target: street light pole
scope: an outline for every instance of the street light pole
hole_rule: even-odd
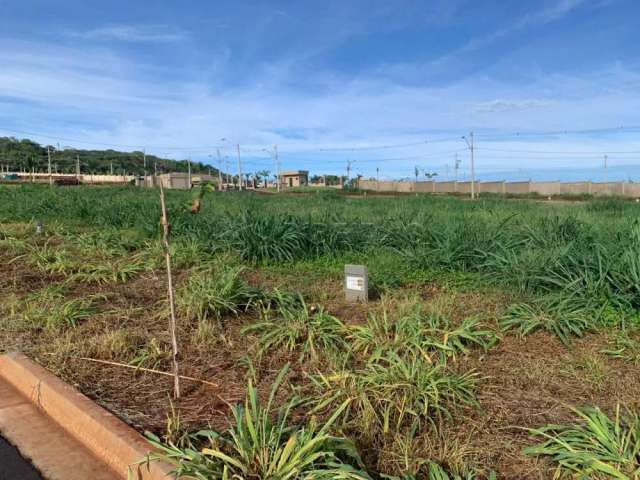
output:
[[[465,136],[462,137],[468,145],[470,151],[471,171],[471,200],[475,199],[475,175],[474,152],[474,133],[470,131],[469,138]]]
[[[222,169],[222,161],[219,147],[215,150],[217,151],[218,165],[219,165],[218,172],[219,185],[219,189],[221,192],[223,188]]]
[[[238,143],[237,146],[237,150],[238,170],[239,190],[242,191],[242,171],[241,164],[240,147]]]
[[[51,166],[51,157],[50,148],[48,145],[47,147],[48,166],[49,184],[52,185],[53,183]]]

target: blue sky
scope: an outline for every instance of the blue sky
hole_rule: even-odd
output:
[[[47,143],[84,147],[133,146],[170,157],[208,160],[217,145],[236,162],[231,144],[241,143],[245,170],[274,169],[270,156],[261,149],[278,144],[284,168],[306,168],[315,173],[344,173],[348,159],[353,161],[353,173],[397,178],[413,176],[414,166],[452,179],[456,153],[460,161],[459,178],[468,175],[469,153],[460,135],[475,131],[479,178],[568,178],[578,174],[600,181],[604,152],[609,153],[610,178],[640,178],[640,114],[640,3],[635,0],[443,1],[198,1],[166,2],[0,0],[0,135],[28,136],[17,132],[33,132],[32,138]]]

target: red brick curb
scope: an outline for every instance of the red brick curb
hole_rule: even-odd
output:
[[[123,479],[132,478],[138,480],[167,480],[170,476],[170,466],[158,463],[135,465],[149,453],[150,447],[141,435],[115,416],[99,406],[81,393],[20,353],[10,353],[0,356],[0,379],[10,384],[52,420],[83,445],[97,458],[106,464]]]

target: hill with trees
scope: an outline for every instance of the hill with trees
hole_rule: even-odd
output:
[[[50,145],[43,145],[28,139],[18,139],[11,137],[0,137],[0,169],[12,171],[48,172],[48,149],[51,156],[52,173],[76,173],[77,159],[79,159],[82,173],[101,174],[114,174],[143,175],[145,171],[145,154],[141,151],[124,152],[109,149],[105,150],[93,150],[77,149],[68,147],[62,148]],[[188,171],[188,161],[167,159],[148,154],[146,154],[146,173],[152,173],[156,167],[158,172],[166,172],[171,171],[184,172]],[[191,162],[192,173],[208,173],[217,174],[217,169],[206,165],[200,162]]]

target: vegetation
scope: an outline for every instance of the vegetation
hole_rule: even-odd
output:
[[[550,456],[557,465],[555,477],[606,479],[632,480],[640,477],[640,415],[631,411],[623,412],[618,405],[613,419],[597,408],[586,408],[574,410],[583,423],[572,425],[549,425],[532,431],[532,433],[545,439],[544,443],[527,449],[527,454]]]
[[[114,174],[144,175],[145,171],[145,156],[143,151],[124,152],[112,150],[88,150],[46,145],[41,145],[29,139],[18,139],[10,137],[0,137],[0,156],[11,171],[48,172],[48,165],[47,148],[51,155],[52,168],[58,173],[76,173],[77,157],[79,157],[82,173],[103,174],[109,174],[112,170]],[[152,172],[156,164],[160,171],[179,171],[186,172],[188,168],[188,160],[180,161],[165,159],[150,154],[146,156],[147,173]],[[193,173],[208,172],[210,168],[199,162],[192,162],[191,166]],[[217,170],[212,168],[213,173],[217,174]]]
[[[186,478],[361,478],[459,480],[499,478],[549,478],[546,467],[554,461],[558,478],[634,478],[638,473],[636,400],[640,394],[640,314],[640,204],[613,199],[571,204],[482,198],[475,202],[451,198],[422,196],[358,198],[324,191],[282,195],[259,195],[248,192],[212,192],[201,200],[199,215],[190,214],[191,193],[166,191],[170,213],[182,373],[211,383],[189,383],[183,399],[170,406],[162,393],[164,380],[144,369],[168,370],[171,350],[164,317],[166,309],[157,191],[143,189],[0,185],[0,293],[0,351],[22,350],[150,434],[162,457]],[[343,265],[366,264],[370,271],[370,303],[350,304],[343,299]],[[79,359],[92,358],[140,368],[128,369]],[[170,416],[167,435],[162,436],[165,412]],[[612,413],[614,402],[630,406]]]
[[[166,445],[156,436],[149,434],[150,441],[160,452],[152,455],[153,459],[161,459],[175,466],[175,476],[202,479],[220,478],[225,479],[246,479],[281,480],[288,479],[365,480],[370,479],[369,475],[359,468],[362,464],[354,445],[346,439],[330,435],[329,430],[344,406],[338,409],[333,416],[320,427],[313,420],[307,425],[301,427],[289,424],[291,412],[297,401],[292,398],[279,408],[275,420],[272,418],[276,395],[287,370],[283,369],[277,377],[265,407],[260,402],[257,391],[250,380],[244,405],[233,407],[234,422],[228,432],[221,434],[211,430],[199,432],[181,439],[181,446],[170,442]]]

